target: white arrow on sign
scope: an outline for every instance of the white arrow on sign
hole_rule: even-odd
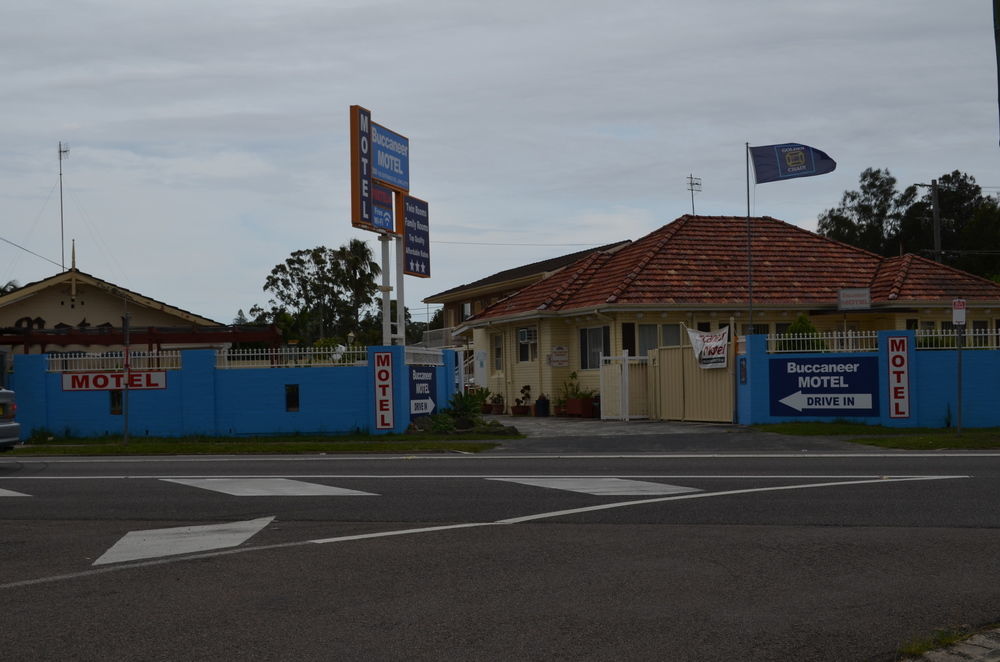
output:
[[[428,397],[428,398],[413,400],[410,401],[410,414],[431,414],[435,407],[434,401]]]
[[[861,394],[832,394],[828,393],[812,394],[804,394],[799,391],[778,401],[781,403],[800,412],[804,409],[827,409],[831,410],[846,409],[870,409],[872,405],[872,395],[867,393]]]

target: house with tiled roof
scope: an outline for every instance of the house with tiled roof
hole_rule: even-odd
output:
[[[859,331],[949,328],[953,298],[967,299],[969,329],[1000,329],[1000,284],[909,254],[889,259],[821,236],[776,219],[685,215],[640,239],[593,252],[498,301],[462,322],[459,332],[472,332],[474,348],[488,353],[488,377],[485,385],[511,402],[523,385],[530,385],[532,394],[558,395],[560,386],[574,371],[583,386],[598,389],[600,355],[644,355],[652,348],[682,344],[686,328],[709,331],[732,325],[741,333],[782,333],[803,312],[819,331]],[[870,306],[845,311],[839,304],[842,290],[869,292]]]
[[[630,242],[627,240],[597,247],[504,270],[469,283],[454,287],[422,299],[424,303],[443,305],[444,328],[430,331],[430,344],[434,346],[453,346],[466,344],[461,338],[453,338],[452,334],[461,323],[499,300],[507,297],[592,253],[609,251]]]
[[[128,314],[132,331],[131,344],[137,348],[153,350],[187,348],[224,347],[235,342],[264,342],[275,345],[281,338],[275,329],[265,328],[252,329],[229,327],[205,317],[138,293],[79,270],[75,266],[44,279],[24,285],[0,296],[0,350],[14,353],[108,351],[120,350],[123,346],[122,317]]]

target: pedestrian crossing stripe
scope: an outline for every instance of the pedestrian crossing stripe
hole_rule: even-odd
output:
[[[489,480],[516,483],[531,486],[583,493],[598,496],[629,496],[652,495],[670,495],[702,491],[696,488],[654,482],[600,477],[544,478],[493,478]]]
[[[325,485],[281,478],[207,478],[203,479],[161,479],[167,482],[179,484],[241,497],[270,496],[378,496],[372,493]]]

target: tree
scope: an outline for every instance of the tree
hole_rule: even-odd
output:
[[[361,331],[357,341],[367,345],[381,345],[383,340],[382,331],[382,314],[381,305],[364,317],[359,326]],[[425,324],[418,322],[413,322],[409,308],[404,307],[404,312],[406,344],[414,344],[422,340]],[[390,314],[393,325],[395,325],[397,305],[397,300],[390,300]]]
[[[983,252],[1000,249],[1000,207],[996,198],[984,196],[974,177],[956,170],[938,178],[938,204],[941,227],[942,262],[984,277],[991,277],[1000,273],[1000,256]],[[933,257],[934,242],[932,193],[929,186],[924,196],[908,209],[899,229],[899,243],[906,251]]]
[[[250,309],[256,323],[272,323],[279,327],[287,339],[309,344],[324,338],[335,337],[345,340],[348,333],[359,330],[363,314],[372,304],[377,287],[375,279],[381,272],[367,244],[358,239],[335,250],[323,246],[293,252],[284,262],[274,267],[266,278],[263,290],[270,294],[268,310],[258,305]]]
[[[901,219],[917,197],[916,186],[911,186],[899,193],[896,188],[897,181],[888,170],[866,168],[859,177],[859,191],[845,191],[839,206],[825,211],[819,216],[818,234],[882,255],[894,255],[892,243],[897,234]]]

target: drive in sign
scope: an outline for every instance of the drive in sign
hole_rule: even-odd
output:
[[[853,357],[849,358],[770,359],[770,412],[772,416],[879,416],[878,383],[878,357]]]
[[[410,414],[414,417],[432,414],[436,407],[436,372],[433,367],[425,366],[409,366],[410,396]]]

